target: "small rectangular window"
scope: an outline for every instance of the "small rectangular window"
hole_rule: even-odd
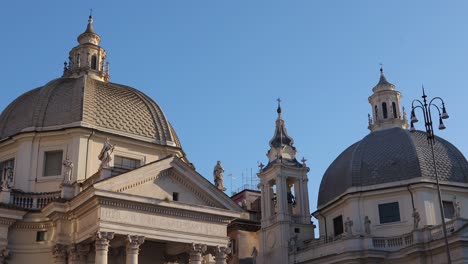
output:
[[[114,160],[114,167],[116,168],[128,170],[132,170],[137,168],[141,166],[141,160],[120,156],[115,155]]]
[[[336,217],[333,219],[334,235],[337,236],[343,233],[343,219],[341,214],[340,216]]]
[[[44,153],[44,171],[43,175],[46,176],[54,176],[61,175],[62,171],[63,150],[58,150],[56,151],[48,151]]]
[[[36,240],[37,242],[42,241],[46,241],[47,239],[47,231],[37,231],[36,238]]]
[[[300,233],[300,228],[295,228],[294,231],[296,233]]]
[[[450,219],[454,218],[455,208],[454,210],[454,205],[452,201],[443,201],[443,207],[445,219]]]
[[[399,203],[397,202],[391,202],[393,203],[380,204],[378,205],[380,222],[381,224],[395,222],[399,222],[400,220]]]
[[[179,201],[179,193],[175,192],[173,192],[173,199],[171,200],[175,201]]]

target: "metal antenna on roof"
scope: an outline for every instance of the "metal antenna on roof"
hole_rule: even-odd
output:
[[[91,19],[92,15],[93,9],[91,7],[90,12],[89,18],[90,17]]]

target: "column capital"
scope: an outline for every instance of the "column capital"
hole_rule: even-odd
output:
[[[202,254],[206,252],[207,248],[207,245],[205,244],[197,244],[193,243],[190,245],[189,252],[190,258],[189,263],[192,264],[201,264],[202,258]]]
[[[226,264],[226,261],[227,255],[231,253],[231,249],[229,247],[221,246],[216,246],[215,250],[214,248],[214,253],[216,264]]]
[[[192,254],[200,254],[200,255],[206,252],[207,248],[207,245],[205,244],[198,244],[192,243],[190,246],[190,248],[189,253]]]
[[[67,251],[67,246],[63,244],[55,244],[53,248],[52,247],[52,252],[54,260],[54,263],[59,264],[64,264],[66,263]]]
[[[100,231],[96,232],[96,240],[95,242],[96,250],[108,250],[109,243],[114,237],[114,232],[103,232]]]
[[[5,246],[1,248],[0,253],[0,264],[5,264],[9,258],[10,257],[10,253],[9,249]]]
[[[90,249],[90,245],[84,244],[73,244],[70,248],[69,252],[72,263],[84,263],[86,260],[88,253],[89,255]]]
[[[145,239],[145,237],[143,236],[131,235],[127,235],[127,243],[126,245],[127,251],[136,251],[138,252],[140,245],[144,243]]]

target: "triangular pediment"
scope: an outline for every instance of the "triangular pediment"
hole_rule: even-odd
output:
[[[242,211],[238,205],[222,192],[179,158],[173,157],[168,157],[128,172],[99,182],[93,186],[97,189],[156,199],[200,206],[205,206],[237,211]]]

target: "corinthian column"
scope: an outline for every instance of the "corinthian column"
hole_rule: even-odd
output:
[[[110,240],[114,238],[114,233],[112,232],[99,232],[99,230],[96,234],[95,249],[96,250],[95,254],[95,264],[108,264],[108,251]]]
[[[202,254],[207,250],[207,246],[204,244],[196,244],[192,243],[191,247],[190,245],[189,256],[190,254],[189,264],[202,264]]]
[[[144,243],[145,238],[142,236],[128,235],[127,239],[126,252],[126,264],[138,264],[138,259],[139,249],[140,245]]]
[[[54,264],[66,264],[66,259],[67,253],[66,246],[62,244],[56,244],[53,248],[53,252],[52,250],[54,260]]]
[[[225,247],[221,247],[217,246],[215,250],[215,258],[216,264],[226,264],[226,262],[227,254],[230,254],[231,251],[230,248]]]

